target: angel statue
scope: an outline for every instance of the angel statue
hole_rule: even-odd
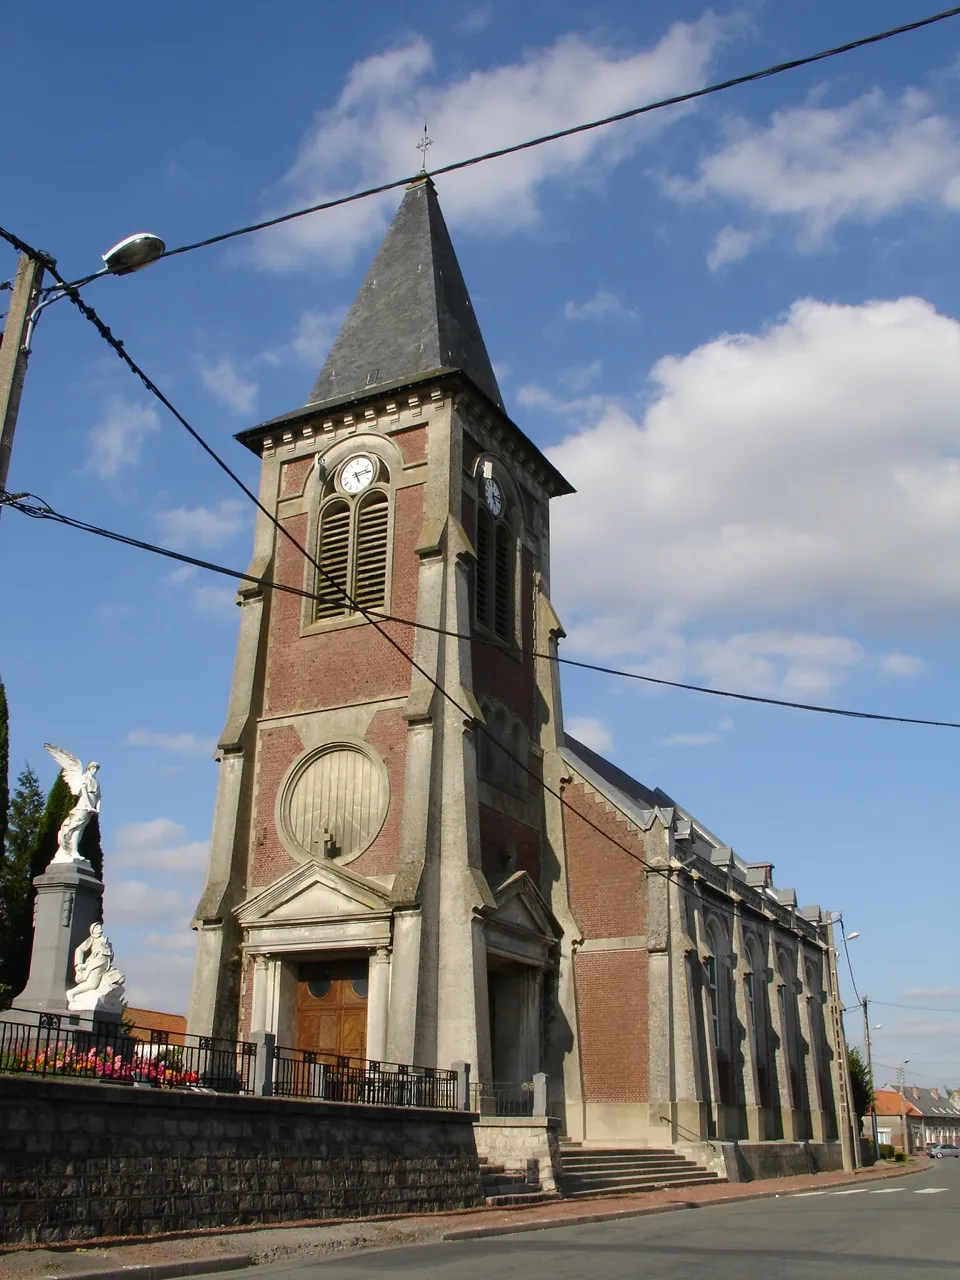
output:
[[[94,814],[99,814],[101,803],[101,789],[96,777],[100,767],[98,762],[92,760],[84,770],[81,760],[72,754],[52,744],[45,743],[44,747],[61,767],[62,775],[72,794],[77,797],[77,802],[62,823],[58,835],[58,849],[51,863],[81,863],[87,861],[79,854],[78,847],[82,834]]]

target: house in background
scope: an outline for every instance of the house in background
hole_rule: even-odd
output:
[[[901,1100],[900,1089],[887,1085],[874,1094],[880,1144],[891,1145],[900,1150],[904,1149],[904,1117],[909,1138],[908,1153],[920,1150],[933,1143],[960,1145],[960,1104],[954,1100],[957,1095],[945,1089],[925,1089],[918,1086],[906,1086]],[[864,1135],[870,1137],[871,1127],[870,1117],[864,1117]]]

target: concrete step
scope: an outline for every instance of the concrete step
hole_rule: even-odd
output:
[[[677,1189],[701,1185],[705,1182],[725,1183],[727,1179],[721,1179],[712,1175],[700,1176],[693,1175],[687,1178],[672,1180],[667,1182],[628,1184],[620,1186],[570,1190],[564,1190],[565,1198],[587,1198],[620,1196],[643,1193],[661,1189]]]
[[[486,1205],[490,1207],[507,1207],[531,1204],[555,1200],[559,1198],[556,1192],[545,1192],[541,1190],[536,1192],[522,1193],[516,1193],[488,1196],[485,1200]]]
[[[578,1178],[645,1178],[656,1175],[665,1178],[672,1174],[687,1174],[696,1168],[696,1165],[617,1165],[611,1168],[604,1165],[592,1165],[583,1169],[571,1169],[566,1165],[562,1165],[563,1179]]]
[[[677,1160],[686,1160],[686,1156],[681,1156],[671,1147],[576,1147],[568,1150],[565,1146],[562,1151],[564,1160],[608,1160],[614,1156],[629,1156],[644,1161],[646,1157],[659,1156],[671,1156]]]
[[[523,1177],[514,1178],[506,1177],[501,1177],[482,1181],[482,1188],[485,1195],[504,1194],[517,1192],[541,1190],[540,1182],[529,1182]]]
[[[620,1165],[671,1164],[678,1163],[682,1164],[689,1163],[682,1155],[655,1153],[648,1155],[628,1155],[624,1154],[604,1155],[585,1155],[574,1157],[565,1154],[561,1155],[562,1163],[572,1168],[591,1166],[604,1167]]]
[[[585,1179],[572,1179],[564,1176],[563,1182],[564,1194],[569,1195],[581,1194],[585,1195],[626,1193],[663,1187],[683,1186],[724,1181],[711,1171],[700,1171],[695,1170],[671,1174],[656,1174],[644,1177],[636,1177]]]

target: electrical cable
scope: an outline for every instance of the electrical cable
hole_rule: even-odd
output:
[[[160,257],[169,258],[289,222],[314,213],[322,212],[406,186],[418,179],[441,176],[553,142],[605,127],[672,106],[679,105],[806,66],[933,25],[960,14],[960,5],[921,19],[854,40],[835,47],[722,81],[700,89],[662,99],[599,119],[560,130],[446,165],[319,203],[167,250]]]
[[[389,634],[371,612],[352,599],[348,592],[307,551],[274,514],[262,505],[257,497],[176,408],[127,352],[122,341],[115,337],[93,308],[81,297],[76,287],[63,279],[51,255],[37,251],[0,226],[0,237],[41,261],[63,288],[65,294],[143,384],[175,417],[201,447],[234,482],[270,522],[341,595],[346,603],[363,616],[384,639],[453,706],[500,752],[510,760],[540,788],[577,816],[605,840],[650,871],[695,897],[700,895],[671,875],[671,870],[654,867],[641,856],[606,832],[552,788],[524,762],[507,750],[485,726],[476,721],[471,711],[464,707]],[[736,921],[736,911],[718,903],[711,903],[715,909]],[[116,535],[116,540],[125,541],[124,535]]]
[[[854,975],[842,913],[839,918],[841,933],[849,974],[858,1006],[862,1009],[863,1003],[858,990]]]
[[[935,727],[960,729],[960,722],[945,722],[801,703],[726,690],[720,690],[678,681],[672,681],[635,672],[553,655],[492,639],[476,633],[462,633],[392,614],[378,612],[375,616],[378,622],[391,622],[454,639],[471,641],[517,657],[548,661],[614,677],[636,680],[670,688],[796,710],[861,719]],[[0,501],[31,517],[46,519],[234,579],[251,582],[265,589],[281,591],[314,601],[322,599],[318,593],[254,575],[96,526],[56,511],[32,494],[11,495],[0,492]],[[371,620],[366,620],[360,625],[371,625]]]
[[[870,998],[870,1003],[909,1011],[942,1013],[949,1014],[960,1015],[960,1008],[951,1008],[906,1004],[877,1000]]]
[[[199,558],[150,544],[138,539],[99,527],[55,511],[35,495],[24,493],[0,493],[0,505],[9,507],[33,518],[53,521],[71,528],[104,537],[110,540],[234,578],[239,578],[272,590],[277,590],[309,599],[318,599],[317,594],[293,586],[277,583],[245,573],[241,573]],[[700,899],[700,895],[671,874],[671,870],[654,867],[641,856],[611,836],[573,805],[559,792],[552,789],[543,779],[503,746],[484,726],[478,723],[476,727],[498,750],[526,773],[539,787],[582,820],[598,834],[648,870],[677,885],[678,889]],[[710,909],[736,920],[736,912],[725,904],[710,900]],[[468,715],[442,686],[427,676],[441,694]],[[551,655],[537,655],[545,660],[556,661]],[[457,637],[467,639],[482,639],[479,637]]]

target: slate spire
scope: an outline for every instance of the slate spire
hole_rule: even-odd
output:
[[[345,401],[372,389],[440,368],[459,368],[502,410],[502,398],[431,179],[424,178],[411,183],[317,380],[308,402]]]

